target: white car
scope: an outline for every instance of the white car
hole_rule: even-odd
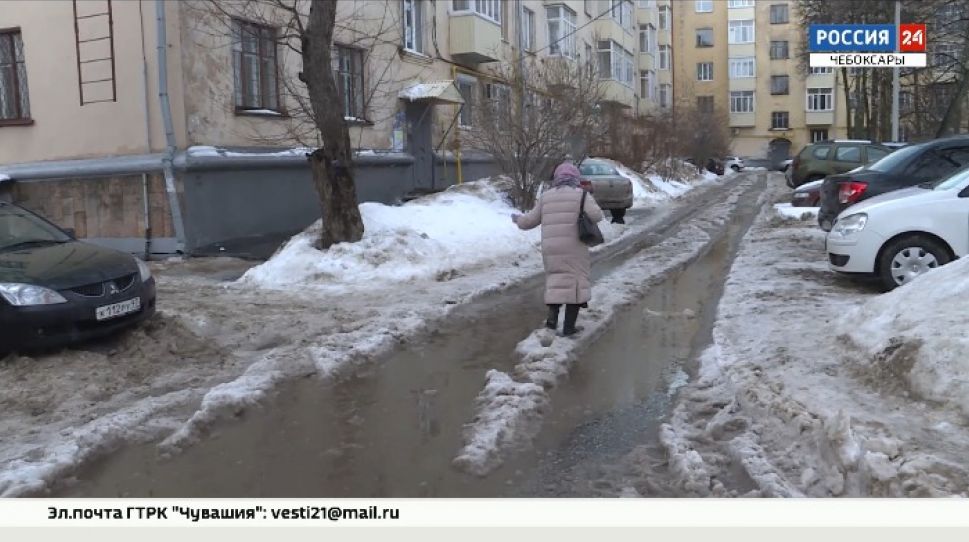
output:
[[[744,164],[743,160],[739,157],[733,156],[726,156],[723,161],[724,163],[724,169],[733,169],[733,171],[738,172],[744,169]]]
[[[825,241],[831,269],[839,272],[874,274],[878,276],[886,290],[906,284],[919,275],[969,253],[969,168],[935,183],[891,192],[866,200],[842,211]]]

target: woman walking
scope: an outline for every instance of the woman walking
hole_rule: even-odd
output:
[[[546,275],[545,302],[548,307],[547,328],[556,330],[561,305],[566,305],[563,336],[571,336],[577,332],[576,323],[580,307],[586,307],[591,297],[590,269],[591,265],[588,247],[580,240],[577,222],[581,204],[589,219],[597,223],[603,219],[603,213],[591,195],[581,187],[579,170],[571,162],[564,162],[555,169],[551,187],[542,194],[534,208],[525,215],[515,215],[511,218],[520,229],[527,230],[542,225],[542,256]]]

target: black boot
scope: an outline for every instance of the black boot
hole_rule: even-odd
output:
[[[580,308],[580,305],[576,304],[570,304],[566,306],[564,325],[563,328],[563,336],[570,336],[575,334],[581,329],[576,327],[576,323]]]
[[[548,314],[546,322],[546,327],[552,330],[556,330],[558,326],[558,322],[559,312],[561,305],[548,305]]]

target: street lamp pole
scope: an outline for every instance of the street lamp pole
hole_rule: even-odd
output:
[[[900,69],[896,67],[893,71],[892,98],[892,113],[891,118],[892,140],[897,142],[899,139],[899,113],[900,105],[899,101],[900,89]],[[900,24],[901,8],[900,0],[895,0],[895,27],[898,28]]]

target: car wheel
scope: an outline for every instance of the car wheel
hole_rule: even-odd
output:
[[[729,166],[736,172],[738,172],[740,171],[740,167],[736,165],[731,165],[733,166]]]
[[[879,267],[879,275],[884,289],[888,291],[908,283],[916,277],[930,270],[946,264],[951,260],[947,248],[934,239],[921,235],[912,235],[895,240],[883,249],[878,261]]]

